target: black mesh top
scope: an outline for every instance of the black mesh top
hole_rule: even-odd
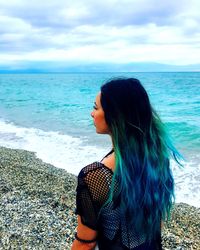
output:
[[[133,228],[130,227],[124,214],[121,213],[119,207],[110,202],[107,206],[103,206],[106,201],[107,201],[112,180],[113,175],[113,171],[100,162],[94,162],[81,170],[78,176],[78,180],[76,202],[76,214],[80,215],[82,223],[90,228],[98,231],[98,242],[99,250],[120,250],[124,249],[145,250],[158,250],[162,249],[161,244],[161,236],[159,235],[157,239],[149,243],[145,241],[145,236],[141,234],[136,233]]]

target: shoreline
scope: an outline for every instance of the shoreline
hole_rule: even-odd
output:
[[[73,239],[76,226],[76,217],[74,213],[75,205],[75,193],[77,177],[69,173],[64,169],[57,168],[50,164],[44,162],[36,157],[35,153],[23,150],[0,147],[0,197],[1,201],[0,206],[0,249],[9,249],[12,245],[12,249],[56,249],[60,250],[69,249]],[[184,203],[175,204],[172,214],[170,222],[165,225],[162,232],[163,246],[163,250],[182,249],[199,249],[200,236],[200,209]]]

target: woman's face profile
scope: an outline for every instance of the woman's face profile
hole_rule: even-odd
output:
[[[107,134],[109,133],[109,129],[107,124],[105,120],[104,110],[103,109],[101,105],[100,99],[101,95],[101,93],[98,93],[98,95],[96,97],[93,108],[94,108],[92,112],[91,111],[91,115],[93,119],[94,124],[96,128],[96,132],[100,134]]]

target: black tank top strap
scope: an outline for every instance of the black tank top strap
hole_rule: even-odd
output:
[[[112,149],[109,153],[104,156],[100,162],[102,162],[104,158],[108,157],[108,156],[114,152],[114,149]]]

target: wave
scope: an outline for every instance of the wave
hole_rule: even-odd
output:
[[[77,175],[82,168],[92,162],[101,160],[102,158],[110,149],[106,147],[90,145],[87,138],[83,136],[75,137],[60,132],[51,131],[47,132],[40,129],[32,128],[20,127],[12,123],[0,120],[0,145],[10,148],[14,148],[28,150],[36,153],[36,156],[45,162],[53,165],[59,168],[62,168],[73,174]],[[199,183],[200,177],[200,172],[199,155],[191,155],[188,161],[184,163],[184,167],[182,168],[178,167],[174,161],[171,161],[172,169],[175,180],[175,186],[176,202],[184,202],[197,207],[200,207],[200,199],[199,201],[200,193]]]
[[[199,200],[200,194],[200,187],[199,183],[200,177],[200,165],[199,160],[200,160],[198,155],[193,155],[189,161],[182,162],[183,166],[184,167],[179,167],[175,161],[171,160],[172,171],[174,176],[175,184],[175,202],[178,203],[183,202],[192,205],[196,207],[200,207],[200,198]]]
[[[47,132],[40,129],[32,128],[19,127],[12,123],[6,122],[0,119],[0,145],[5,147],[12,148],[22,149],[30,151],[35,152],[37,157],[43,160],[44,162],[49,163],[57,167],[62,168],[73,174],[77,175],[81,169],[81,168],[90,163],[100,159],[106,154],[108,149],[107,150],[100,147],[90,146],[92,145],[87,145],[87,138],[83,137],[73,137],[62,133],[58,131],[57,132],[53,131]]]

